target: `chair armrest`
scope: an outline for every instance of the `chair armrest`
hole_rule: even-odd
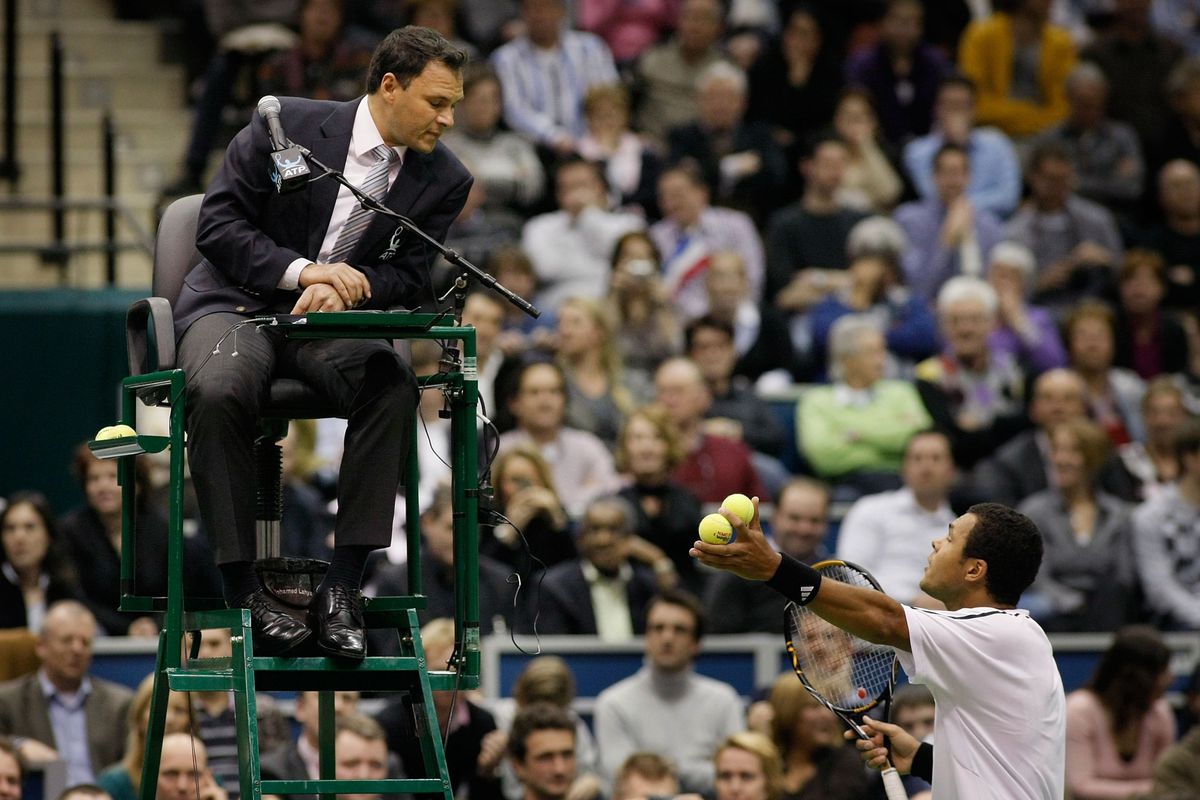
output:
[[[175,346],[173,312],[169,301],[161,297],[151,297],[135,301],[128,309],[126,317],[127,350],[130,374],[135,376],[175,368]]]

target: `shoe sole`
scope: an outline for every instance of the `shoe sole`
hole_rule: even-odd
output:
[[[292,652],[312,639],[313,634],[311,630],[306,630],[305,635],[286,645],[282,645],[276,640],[268,639],[256,644],[261,644],[255,650],[261,650],[263,655],[272,656],[282,656]]]
[[[361,653],[350,653],[336,648],[330,647],[318,641],[317,648],[328,657],[357,662],[362,661],[365,657],[365,652]]]

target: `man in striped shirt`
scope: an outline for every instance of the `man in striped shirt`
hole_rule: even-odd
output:
[[[504,119],[512,129],[560,155],[575,153],[577,140],[585,133],[583,99],[588,89],[596,85],[618,83],[618,77],[608,46],[596,35],[565,28],[567,10],[564,0],[522,0],[522,17],[527,29],[526,34],[497,49],[491,58],[503,89]]]

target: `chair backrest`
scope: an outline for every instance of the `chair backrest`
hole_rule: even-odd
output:
[[[37,636],[25,628],[0,630],[0,681],[8,681],[36,671],[40,665],[40,660],[36,652]]]
[[[203,194],[195,194],[176,199],[166,209],[159,224],[155,248],[152,290],[153,296],[166,298],[174,307],[180,293],[185,276],[203,258],[196,247],[196,233],[199,212]]]

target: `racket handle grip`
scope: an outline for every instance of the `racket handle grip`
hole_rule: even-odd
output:
[[[881,771],[886,796],[888,800],[908,800],[908,795],[903,785],[901,777],[895,768],[889,766]]]

